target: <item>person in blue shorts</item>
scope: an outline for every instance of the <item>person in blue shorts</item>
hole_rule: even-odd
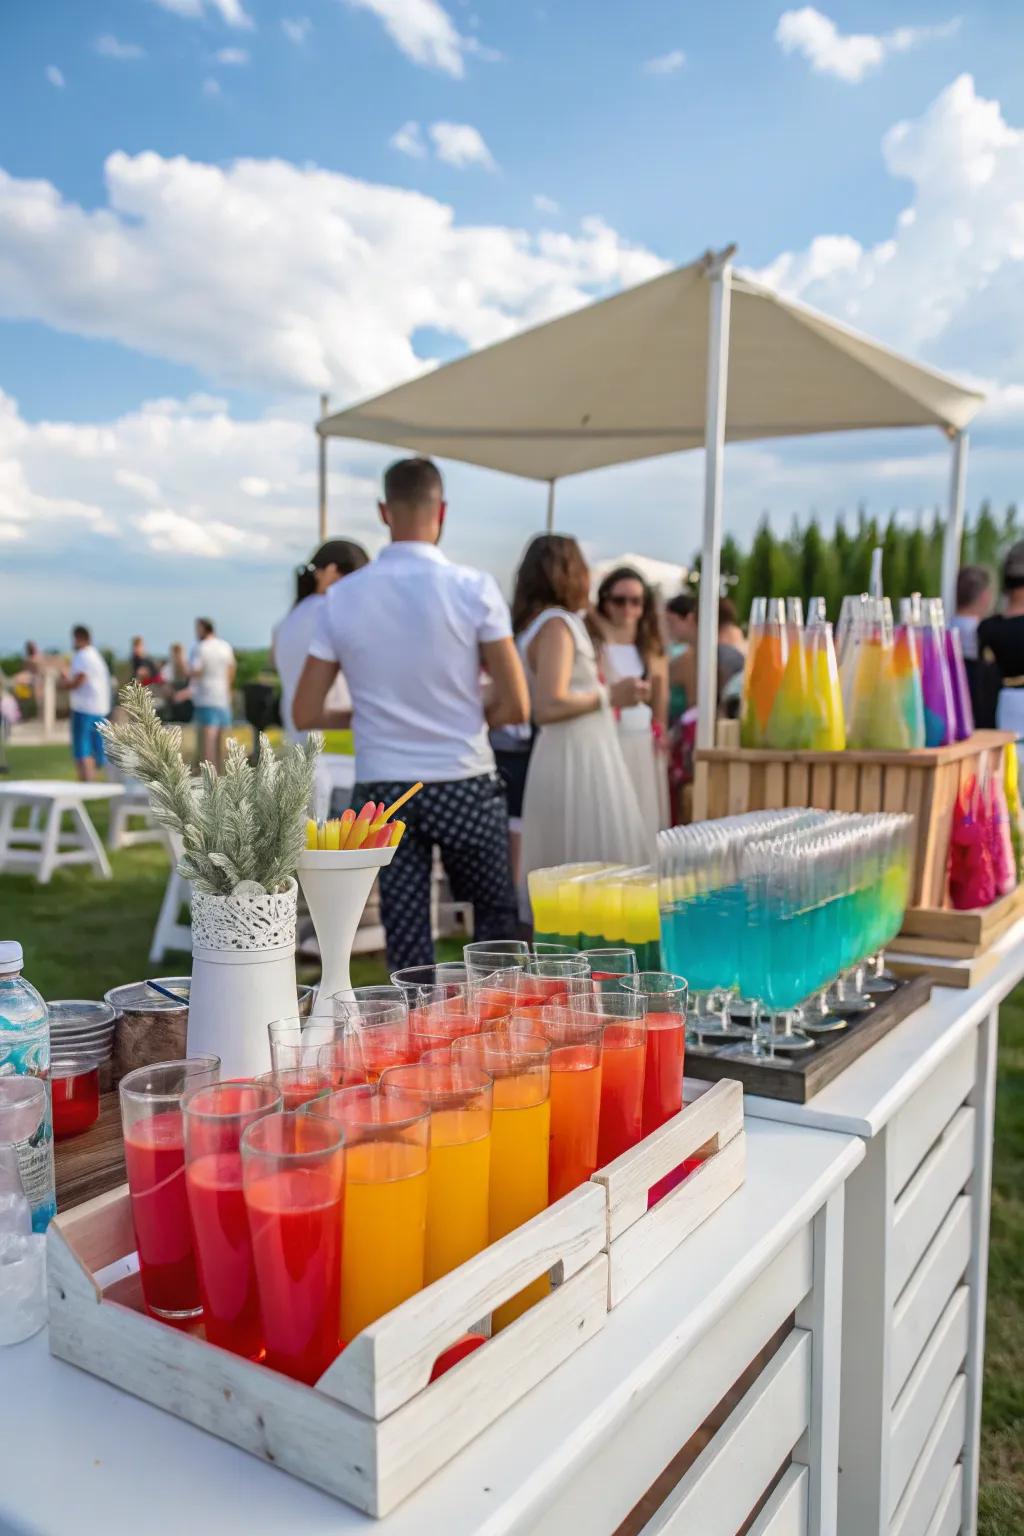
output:
[[[207,618],[198,618],[196,622],[196,642],[188,658],[194,711],[193,718],[199,729],[201,758],[221,768],[223,759],[223,731],[232,725],[231,696],[236,670],[236,658],[229,643],[216,635],[213,621]]]
[[[90,630],[85,625],[75,625],[72,631],[72,657],[63,679],[70,692],[72,751],[79,780],[90,782],[105,765],[104,741],[98,726],[109,716],[111,705],[111,679],[106,663],[92,642]]]

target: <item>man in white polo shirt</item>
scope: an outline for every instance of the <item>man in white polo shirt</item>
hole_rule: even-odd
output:
[[[92,781],[105,765],[104,741],[98,726],[109,716],[111,705],[111,679],[106,663],[92,642],[90,630],[85,625],[75,625],[72,631],[73,656],[62,680],[69,690],[72,734],[72,750],[78,778],[86,782]]]
[[[418,779],[426,786],[402,811],[408,828],[394,860],[380,875],[381,906],[391,970],[433,961],[429,885],[434,847],[438,847],[456,899],[473,903],[476,938],[510,937],[516,933],[517,904],[509,866],[507,805],[488,739],[488,728],[526,721],[530,712],[527,684],[512,638],[509,611],[492,576],[449,562],[437,547],[446,511],[440,472],[428,459],[407,459],[393,464],[386,473],[380,513],[393,541],[373,562],[328,590],[293,703],[293,720],[298,729],[354,727],[356,758],[355,805],[370,799],[388,804]],[[353,698],[351,711],[329,712],[324,702],[340,667]]]

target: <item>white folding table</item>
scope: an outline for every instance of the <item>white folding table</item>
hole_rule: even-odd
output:
[[[746,1370],[741,1397],[658,1509],[645,1513],[644,1536],[737,1533],[761,1503],[749,1536],[834,1536],[844,1183],[865,1155],[861,1139],[754,1121],[749,1126],[747,1182],[611,1314],[599,1333],[391,1514],[378,1522],[186,1423],[49,1356],[45,1334],[3,1352],[4,1400],[17,1406],[16,1433],[0,1436],[0,1528],[28,1536],[100,1536],[129,1528],[135,1536],[238,1531],[251,1536],[337,1536],[358,1531],[379,1536],[508,1536],[512,1534],[610,1536]]]
[[[0,873],[13,870],[34,871],[39,884],[47,884],[56,868],[87,863],[102,878],[111,879],[111,868],[105,851],[86,809],[90,802],[118,799],[125,792],[120,784],[97,781],[88,783],[71,780],[0,780]],[[27,808],[29,812],[28,825],[15,826],[16,813]],[[71,825],[63,825],[66,816]]]
[[[999,939],[983,979],[970,989],[935,988],[930,1000],[803,1106],[747,1095],[745,1113],[794,1126],[858,1135],[865,1141],[866,1157],[847,1185],[838,1536],[973,1536],[976,1531],[998,1015],[1000,1004],[1024,976],[1024,920]]]

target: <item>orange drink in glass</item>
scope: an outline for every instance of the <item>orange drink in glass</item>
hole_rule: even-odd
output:
[[[491,1078],[481,1070],[441,1062],[389,1068],[380,1078],[380,1093],[414,1099],[430,1111],[430,1151],[424,1284],[430,1284],[487,1246],[493,1088]]]
[[[346,1168],[341,1277],[341,1339],[346,1345],[365,1327],[423,1288],[424,1281],[429,1163],[429,1109],[419,1101],[396,1094],[383,1094],[366,1085],[344,1089],[309,1104],[306,1113],[334,1118],[344,1126],[346,1138]]]
[[[557,1005],[513,1015],[509,1025],[512,1034],[541,1036],[551,1044],[549,1180],[549,1203],[553,1203],[589,1179],[598,1166],[598,1137],[601,1101],[603,1016],[579,1014]]]
[[[548,1201],[551,1110],[550,1097],[550,1044],[541,1038],[501,1032],[466,1037],[453,1043],[452,1060],[458,1069],[467,1063],[487,1073],[493,1080],[493,1106],[489,1209],[489,1241],[496,1241],[546,1208]],[[496,1309],[492,1317],[493,1331],[498,1331],[550,1292],[549,1276],[544,1274]]]

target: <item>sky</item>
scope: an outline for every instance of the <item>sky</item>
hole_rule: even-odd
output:
[[[787,293],[987,390],[989,403],[972,431],[967,506],[1024,498],[1024,8],[1005,0],[958,9],[939,0],[821,0],[827,9],[743,0],[715,7],[660,0],[0,0],[0,647],[64,643],[71,622],[90,622],[98,640],[122,652],[135,631],[161,653],[204,612],[238,645],[264,645],[316,540],[316,414],[321,391],[337,409],[472,349],[736,241],[738,264]],[[726,453],[724,528],[745,542],[766,510],[780,530],[814,510],[824,523],[859,506],[912,519],[945,500],[949,449],[935,429],[749,444]],[[558,486],[558,523],[598,560],[629,551],[685,564],[699,545],[702,457],[695,452],[571,479]],[[492,569],[506,585],[525,541],[544,523],[545,488],[465,466],[445,465],[450,505],[444,545],[451,556]],[[330,443],[330,532],[380,546],[375,489],[388,449]]]

